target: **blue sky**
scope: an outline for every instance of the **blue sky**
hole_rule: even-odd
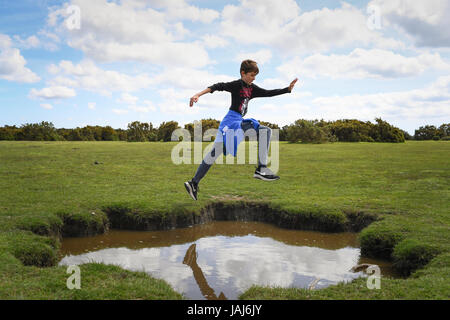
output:
[[[286,87],[296,76],[300,80],[292,94],[269,98],[251,100],[247,116],[285,126],[298,119],[356,119],[373,122],[379,117],[413,134],[414,130],[425,124],[439,125],[450,121],[450,0],[415,1],[411,0],[336,1],[252,0],[221,1],[199,0],[130,0],[126,1],[86,0],[55,1],[51,0],[28,0],[14,1],[0,0],[0,126],[50,121],[58,128],[73,128],[88,125],[104,125],[125,129],[131,121],[151,122],[156,126],[165,121],[176,120],[181,125],[196,120],[208,118],[222,119],[231,103],[229,93],[219,92],[202,96],[194,108],[189,108],[189,98],[215,82],[237,80],[241,61],[248,58],[258,61],[260,72],[254,83],[266,89]]]

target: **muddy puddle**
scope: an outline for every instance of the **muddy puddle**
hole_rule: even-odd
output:
[[[282,229],[267,223],[218,221],[207,224],[165,231],[127,231],[111,230],[103,235],[81,238],[63,238],[59,265],[75,265],[92,262],[118,265],[125,269],[135,271],[143,271],[154,277],[163,279],[172,285],[175,290],[182,293],[189,299],[235,299],[252,285],[291,287],[319,289],[341,282],[346,282],[366,275],[362,272],[352,272],[351,267],[365,263],[379,265],[382,276],[397,277],[389,262],[360,257],[360,249],[356,233],[327,233]]]

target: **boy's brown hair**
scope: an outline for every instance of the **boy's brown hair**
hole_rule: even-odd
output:
[[[256,62],[252,60],[247,59],[247,60],[242,61],[240,69],[240,73],[241,72],[243,71],[244,73],[255,72],[257,75],[259,72],[259,70]]]

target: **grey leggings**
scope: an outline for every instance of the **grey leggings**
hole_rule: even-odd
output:
[[[258,130],[256,130],[256,133],[258,141],[258,166],[267,166],[267,161],[269,148],[270,144],[271,134],[271,129],[268,127],[260,125]],[[212,149],[205,157],[200,165],[197,170],[196,174],[192,180],[198,184],[200,181],[206,174],[214,162],[223,152],[223,142],[215,142]],[[241,127],[245,134],[248,130],[252,129],[254,130],[253,126],[251,122],[242,122]],[[261,145],[259,139],[261,134],[262,139],[266,137],[265,141]]]

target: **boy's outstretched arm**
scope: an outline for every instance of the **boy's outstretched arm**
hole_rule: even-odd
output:
[[[196,103],[198,101],[199,97],[207,93],[211,92],[211,88],[206,88],[206,89],[196,94],[192,97],[190,99],[190,107],[192,107],[194,103]]]
[[[293,89],[295,85],[298,80],[298,78],[297,78],[292,81],[288,87],[281,89],[267,90],[259,87],[255,85],[253,85],[254,89],[253,97],[271,97],[287,93],[290,93]]]

